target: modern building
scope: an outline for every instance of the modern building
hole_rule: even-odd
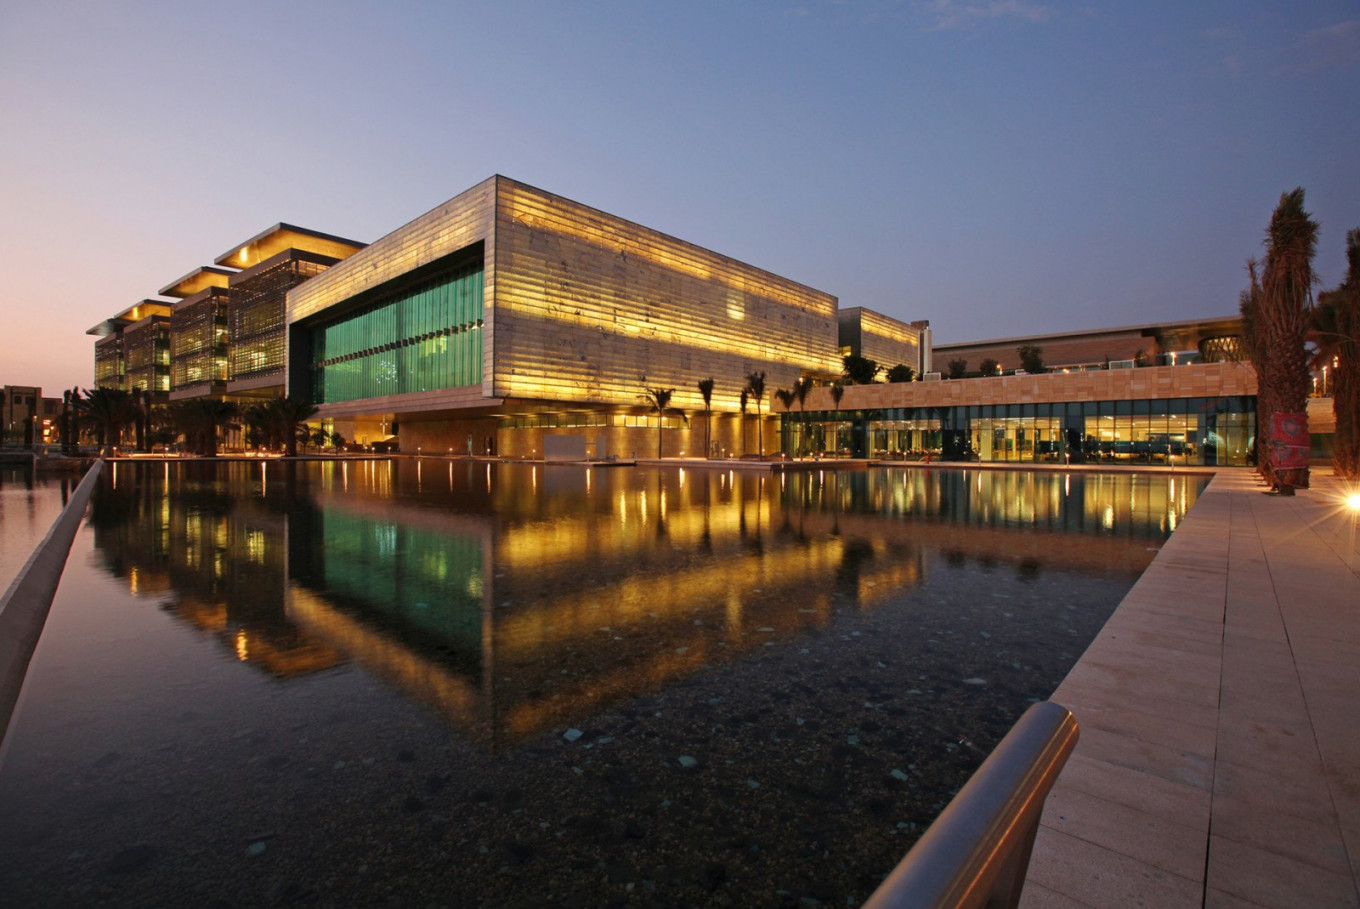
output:
[[[173,305],[168,301],[148,298],[140,301],[122,312],[93,326],[86,333],[100,338],[95,345],[95,387],[148,392],[161,401],[166,399],[170,390],[170,322]]]
[[[1254,462],[1256,438],[1256,377],[1251,365],[1235,361],[1121,369],[1117,368],[845,387],[842,401],[836,402],[828,389],[813,388],[803,410],[787,415],[782,442],[787,452],[825,451],[860,457],[896,459],[932,457],[937,459],[1030,462],[1091,462],[1245,466]]]
[[[228,277],[228,374],[225,391],[234,398],[271,397],[285,394],[286,338],[286,296],[289,291],[364,247],[363,243],[280,222],[215,258],[216,265],[238,270]]]
[[[953,360],[966,363],[965,375],[979,375],[984,360],[994,360],[1001,372],[1009,372],[1022,367],[1018,351],[1025,346],[1039,348],[1048,371],[1072,371],[1159,365],[1184,365],[1199,362],[1217,362],[1243,359],[1240,315],[1219,318],[1156,323],[1104,329],[1086,330],[938,345],[934,349],[935,362],[946,369]]]
[[[369,245],[279,222],[161,290],[179,303],[148,299],[96,327],[96,380],[111,387],[240,399],[285,394],[314,402],[325,427],[358,444],[386,443],[404,451],[553,459],[764,454],[851,454],[858,457],[1247,464],[1255,452],[1255,375],[1240,358],[1240,321],[1235,316],[934,346],[928,321],[903,322],[861,307],[840,308],[835,296],[497,174]],[[915,370],[917,382],[825,387],[839,380],[847,353]],[[785,414],[774,393],[804,382],[811,388],[805,400]],[[1048,373],[1028,376],[1020,367],[1021,347],[1040,348]],[[761,395],[748,394],[751,377],[764,378]],[[670,399],[660,412],[654,405],[657,391]],[[707,401],[699,383],[713,379]]]
[[[171,389],[169,397],[173,401],[202,397],[220,397],[224,395],[229,374],[228,279],[235,273],[231,270],[203,265],[160,290],[159,295],[179,298],[173,309],[170,328],[171,346]]]
[[[95,386],[152,392],[156,401],[205,397],[256,398],[283,395],[286,340],[285,301],[288,291],[363,247],[363,243],[280,222],[220,255],[215,266],[200,266],[158,291],[179,301],[149,298],[91,328],[88,333],[100,337],[95,346]]]
[[[829,379],[840,373],[836,297],[700,247],[505,177],[493,176],[346,259],[288,294],[290,393],[317,402],[322,416],[347,438],[362,442],[398,437],[403,451],[495,452],[509,457],[646,455],[662,448],[665,455],[703,455],[706,437],[712,450],[735,453],[773,448],[776,436],[769,409],[774,390],[805,378]],[[741,391],[751,373],[765,373],[766,394],[747,403],[748,419],[741,419]],[[650,413],[643,396],[649,388],[674,390],[665,415]],[[713,377],[710,421],[697,382]]]
[[[929,322],[924,320],[906,323],[862,307],[849,307],[838,310],[839,353],[843,356],[854,355],[874,360],[883,371],[899,365],[908,365],[918,377],[932,371],[932,346]]]

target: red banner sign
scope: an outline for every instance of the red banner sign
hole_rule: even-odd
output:
[[[1269,447],[1271,465],[1276,471],[1299,469],[1306,469],[1309,465],[1309,455],[1310,445],[1306,413],[1285,413],[1277,412],[1272,414]]]

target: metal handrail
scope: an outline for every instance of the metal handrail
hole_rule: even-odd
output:
[[[863,909],[923,909],[927,907],[970,909],[1014,909],[1018,904],[1045,799],[1078,740],[1078,723],[1069,709],[1048,700],[1031,706],[867,902]]]

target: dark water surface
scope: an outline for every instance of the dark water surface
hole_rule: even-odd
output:
[[[32,467],[0,464],[0,593],[4,592],[25,564],[39,542],[45,537],[80,478],[79,474],[51,475],[36,473]]]
[[[119,464],[105,475],[74,548],[0,765],[0,892],[5,906],[375,906],[847,906],[862,902],[1031,701],[1049,696],[1197,495],[1204,478],[915,469],[776,475],[693,470],[494,465],[433,460],[396,462]]]

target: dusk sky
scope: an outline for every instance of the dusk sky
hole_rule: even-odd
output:
[[[1342,279],[1344,232],[1360,225],[1360,10],[1355,0],[1267,2],[1086,2],[995,0],[732,2],[115,3],[9,0],[0,9],[0,384],[39,384],[49,395],[92,382],[93,339],[83,332],[279,220],[371,242],[496,172],[728,255],[904,320],[930,319],[937,343],[1231,314],[1279,193],[1301,185],[1321,230],[1317,269],[1324,289]]]

